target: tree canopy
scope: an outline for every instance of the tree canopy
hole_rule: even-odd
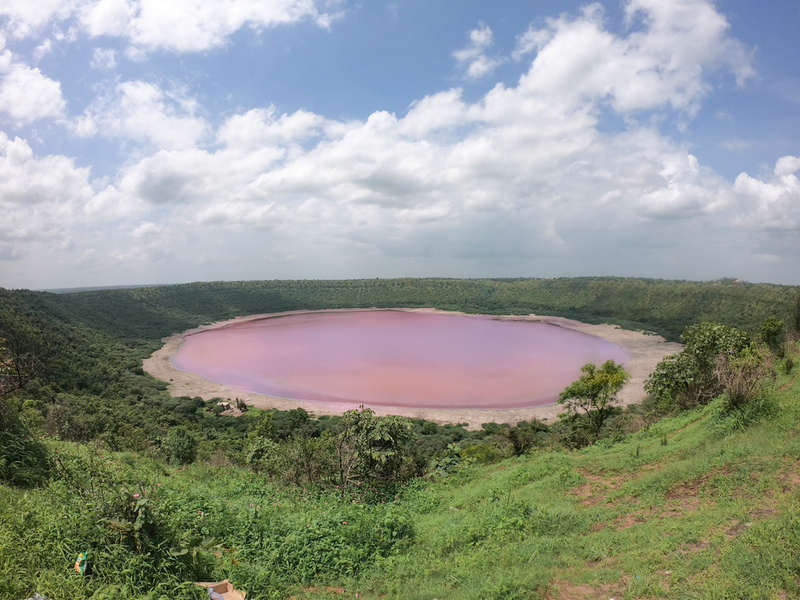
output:
[[[609,360],[599,367],[590,363],[583,366],[581,370],[584,374],[569,386],[560,394],[558,402],[564,405],[568,413],[585,414],[595,438],[599,437],[604,421],[608,416],[613,405],[617,400],[617,394],[631,378],[622,365]]]

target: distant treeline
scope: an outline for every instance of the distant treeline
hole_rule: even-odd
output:
[[[243,315],[291,310],[372,307],[426,307],[486,314],[538,314],[560,316],[592,323],[610,322],[624,327],[653,331],[675,342],[686,327],[701,321],[714,321],[746,330],[756,330],[768,315],[790,321],[800,290],[797,286],[754,284],[728,279],[711,282],[698,282],[602,277],[598,278],[515,279],[444,279],[294,280],[192,283],[181,285],[134,288],[121,288],[62,294],[25,291],[4,292],[43,316],[82,324],[116,339],[155,340],[200,324]]]

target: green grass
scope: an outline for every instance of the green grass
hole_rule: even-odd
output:
[[[576,452],[544,451],[486,466],[472,465],[442,480],[415,479],[390,489],[353,488],[346,493],[277,486],[243,469],[200,466],[173,468],[131,453],[110,453],[97,447],[48,441],[60,463],[48,485],[25,490],[0,486],[0,598],[21,599],[37,591],[51,598],[203,598],[203,592],[190,581],[229,578],[252,598],[295,598],[438,599],[681,598],[702,600],[799,598],[800,590],[800,383],[783,374],[776,383],[771,416],[732,433],[719,426],[716,404],[664,420],[617,443],[603,442]],[[90,551],[91,571],[82,577],[70,569],[79,551]],[[131,524],[143,514],[140,532],[114,530],[112,523],[126,518]],[[140,498],[147,498],[144,512],[132,509]]]

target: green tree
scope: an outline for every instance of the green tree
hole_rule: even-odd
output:
[[[528,421],[520,421],[515,425],[502,432],[508,439],[512,446],[512,450],[515,456],[521,456],[537,445],[541,444],[550,428],[544,423],[535,418]]]
[[[736,356],[749,345],[750,340],[745,332],[728,326],[710,322],[706,322],[687,327],[680,339],[687,345],[681,352],[667,357],[659,363],[645,384],[645,390],[653,396],[661,410],[669,410],[677,406],[681,409],[689,409],[699,405],[705,405],[722,392],[725,386],[720,382],[717,370],[718,357],[723,355]]]
[[[792,310],[791,321],[791,326],[795,333],[800,333],[800,293],[796,299]]]
[[[617,394],[629,380],[630,376],[622,366],[609,359],[600,367],[590,363],[583,366],[581,370],[584,374],[569,386],[560,394],[558,402],[564,405],[568,414],[584,414],[587,420],[594,439],[599,439],[604,422],[611,412],[613,405],[617,400]]]
[[[20,317],[10,307],[0,311],[0,430],[11,426],[15,419],[15,406],[7,399],[12,393],[25,387],[44,371],[54,354],[54,350],[48,343],[42,330],[36,328],[27,320]]]
[[[165,443],[170,459],[173,463],[183,465],[192,463],[196,459],[198,440],[194,433],[190,431],[184,426],[175,426],[170,429],[166,437]]]
[[[782,353],[784,333],[785,327],[784,323],[773,316],[766,318],[760,329],[760,337],[770,350],[780,357]]]
[[[277,431],[273,421],[273,413],[266,411],[261,411],[251,422],[247,435],[247,441],[244,452],[245,463],[256,469],[265,469],[271,472],[276,471],[275,459],[278,452]]]
[[[376,417],[374,411],[361,407],[361,410],[351,410],[344,413],[335,440],[336,455],[338,464],[338,481],[342,494],[352,481],[382,482],[396,480],[411,462],[409,447],[416,437],[409,419],[397,416]]]
[[[273,420],[273,414],[268,411],[264,411],[259,414],[254,423],[252,421],[248,433],[248,439],[251,440],[259,438],[275,440],[277,436],[277,432]]]

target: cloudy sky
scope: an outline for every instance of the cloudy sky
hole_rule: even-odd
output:
[[[241,279],[435,276],[451,277],[620,275],[703,280],[731,276],[752,281],[800,284],[800,4],[795,0],[606,0],[590,3],[569,0],[81,0],[0,0],[0,287],[42,288]]]

